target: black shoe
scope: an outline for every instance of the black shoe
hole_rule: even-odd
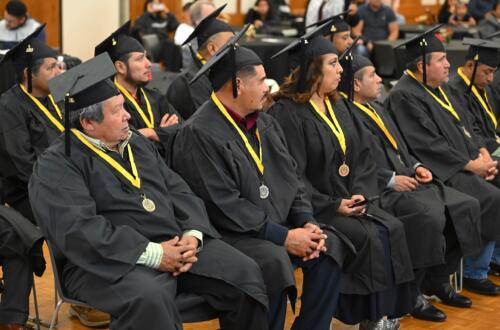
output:
[[[435,296],[444,304],[456,307],[467,308],[471,307],[472,302],[469,298],[459,294],[453,289],[449,283],[445,283],[435,288],[430,289],[426,289],[424,293],[428,296]]]
[[[500,287],[495,284],[488,279],[475,279],[463,278],[463,287],[472,292],[484,295],[500,295]]]
[[[447,318],[446,314],[442,311],[438,309],[431,304],[421,295],[419,295],[415,306],[411,314],[414,318],[424,320],[435,322],[444,322]]]
[[[490,269],[488,273],[490,275],[496,276],[500,276],[500,264],[490,263]]]

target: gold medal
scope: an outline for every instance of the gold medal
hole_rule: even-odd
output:
[[[350,169],[348,165],[344,163],[339,167],[338,172],[340,176],[345,177],[349,175],[350,171]]]
[[[260,198],[263,199],[267,199],[269,195],[269,188],[264,184],[262,184],[259,188]]]
[[[154,212],[156,208],[155,204],[152,200],[147,198],[144,195],[143,198],[142,205],[145,210],[149,212]]]
[[[466,137],[471,138],[471,134],[469,132],[465,127],[466,126],[462,126],[462,128]]]

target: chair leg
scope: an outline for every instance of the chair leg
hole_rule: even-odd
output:
[[[459,282],[457,286],[457,290],[456,290],[458,293],[462,291],[463,289],[463,275],[464,271],[463,266],[463,259],[462,257],[460,262],[459,277]]]
[[[33,276],[33,296],[34,300],[35,316],[36,329],[39,330],[40,330],[40,319],[38,306],[38,302],[36,288],[34,274]]]
[[[62,305],[64,302],[61,298],[56,304],[55,310],[50,324],[49,330],[53,330],[57,323],[58,319],[58,314]]]

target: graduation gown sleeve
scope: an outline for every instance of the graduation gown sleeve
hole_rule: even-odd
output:
[[[270,240],[283,245],[284,239],[283,234],[288,228],[278,224],[279,220],[274,221],[270,219],[263,208],[242,196],[238,175],[233,170],[233,166],[237,166],[238,160],[233,158],[230,150],[225,149],[219,150],[216,142],[211,140],[208,132],[203,132],[190,126],[184,126],[179,133],[178,142],[175,147],[174,167],[178,172],[190,185],[205,202],[209,214],[214,215],[210,219],[218,230],[224,233],[257,237],[266,233],[266,226],[283,227],[272,232],[281,232],[278,238],[273,236]]]
[[[333,197],[316,189],[308,179],[306,174],[307,166],[307,140],[300,120],[293,112],[294,110],[291,102],[282,101],[274,103],[272,107],[268,111],[268,113],[277,119],[286,138],[289,151],[297,165],[297,171],[299,175],[304,183],[310,199],[311,199],[314,209],[332,208],[336,210],[340,206],[341,198]]]
[[[466,155],[459,152],[442,136],[438,127],[432,120],[432,116],[427,113],[426,105],[416,100],[414,96],[399,90],[390,94],[386,101],[386,107],[389,113],[397,124],[400,130],[404,132],[403,136],[407,145],[414,155],[418,157],[430,170],[442,180],[445,181],[463,169],[470,159]],[[447,111],[444,109],[437,109],[441,111]]]
[[[35,165],[33,175],[29,186],[30,198],[36,218],[45,236],[62,252],[64,256],[77,266],[93,274],[112,282],[118,280],[130,271],[150,241],[131,227],[123,225],[115,226],[102,214],[97,214],[95,202],[89,191],[88,180],[72,162],[62,154],[52,151],[43,154]]]

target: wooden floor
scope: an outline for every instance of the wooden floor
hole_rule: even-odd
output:
[[[435,323],[416,320],[410,317],[404,318],[401,323],[401,328],[406,330],[429,329],[464,330],[500,330],[500,297],[490,297],[477,295],[470,292],[464,291],[463,293],[474,301],[471,309],[462,309],[450,307],[440,304],[435,305],[447,313],[449,319],[443,323]],[[42,320],[49,322],[54,310],[54,287],[53,283],[52,270],[49,262],[47,270],[42,278],[36,278],[36,285],[38,292],[40,311]],[[83,326],[75,319],[71,319],[68,315],[68,306],[64,305],[61,310],[59,317],[58,330],[85,330],[90,328]],[[213,330],[218,329],[218,321],[209,322],[186,324],[184,329],[189,330]],[[334,329],[344,330],[351,329],[357,329],[357,326],[350,326],[342,324],[334,319]],[[293,320],[293,316],[290,309],[287,314],[286,325],[286,329],[290,329]],[[302,278],[300,272],[297,272],[298,281],[300,286]],[[500,285],[500,278],[490,278],[495,282]],[[31,311],[34,311],[32,304]]]

